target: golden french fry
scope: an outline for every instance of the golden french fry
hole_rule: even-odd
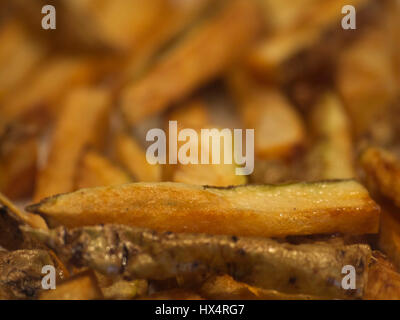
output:
[[[369,31],[349,47],[344,50],[339,60],[337,71],[336,82],[339,94],[342,98],[345,105],[348,110],[355,127],[356,136],[362,135],[369,127],[374,125],[377,117],[388,111],[389,104],[397,97],[398,90],[395,78],[395,68],[392,56],[392,43],[387,38],[387,28],[383,25]]]
[[[236,171],[238,167],[235,163],[229,164],[222,163],[216,164],[212,164],[212,152],[205,150],[206,155],[209,159],[210,164],[185,164],[169,165],[165,167],[164,174],[167,180],[184,183],[199,185],[228,186],[245,184],[247,180],[245,175],[237,175]],[[189,128],[195,130],[199,135],[202,129],[211,128],[212,124],[211,120],[211,116],[208,110],[205,102],[200,99],[196,99],[180,107],[172,112],[168,116],[168,121],[177,121],[177,136],[181,130]],[[178,148],[189,142],[183,141],[178,141],[177,137],[168,128],[168,135],[179,142],[177,143]],[[192,145],[194,149],[198,149],[198,154],[201,154],[201,142],[196,145]],[[225,144],[221,144],[220,154],[224,154]]]
[[[400,160],[398,159],[391,153],[382,149],[374,148],[369,148],[362,153],[360,161],[366,175],[366,179],[369,186],[375,190],[377,190],[382,194],[395,202],[400,207]]]
[[[234,0],[226,3],[219,13],[207,20],[186,36],[184,40],[172,49],[138,81],[126,86],[122,94],[122,109],[127,120],[130,124],[134,124],[147,117],[163,110],[175,102],[179,101],[201,85],[214,78],[228,67],[239,54],[252,43],[259,28],[259,21],[258,8],[253,1],[243,0]]]
[[[138,300],[204,300],[203,298],[196,293],[192,291],[181,289],[170,289],[172,290],[168,290],[154,293],[154,294],[144,297],[143,297]]]
[[[22,120],[26,123],[33,123],[40,127],[40,124],[46,123],[48,119],[53,117],[59,111],[60,99],[67,92],[73,88],[88,82],[93,78],[98,70],[94,70],[94,64],[87,59],[82,58],[62,57],[53,59],[37,71],[29,81],[25,84],[24,88],[17,88],[16,92],[11,92],[4,100],[0,108],[0,130],[11,123]],[[23,95],[18,91],[23,90]]]
[[[315,142],[308,158],[309,164],[309,180],[352,179],[356,176],[354,166],[354,157],[353,152],[354,148],[352,140],[352,129],[350,120],[339,98],[333,93],[327,91],[320,99],[312,111],[311,116],[311,127],[314,136]]]
[[[247,63],[254,71],[275,81],[280,82],[287,82],[295,78],[298,74],[311,71],[309,66],[294,66],[291,60],[301,53],[308,52],[312,54],[313,48],[326,38],[326,32],[335,29],[343,16],[341,13],[342,7],[348,4],[345,0],[335,0],[333,1],[319,1],[314,4],[308,4],[312,9],[308,12],[303,13],[303,18],[300,13],[298,18],[288,22],[284,22],[286,11],[277,23],[277,29],[273,32],[250,53],[247,59]],[[370,0],[357,0],[352,2],[352,5],[358,8],[366,6]],[[330,53],[325,53],[325,58],[329,58]],[[336,36],[340,36],[340,31],[336,31]],[[315,58],[311,63],[316,63]],[[303,58],[302,63],[305,63]]]
[[[96,300],[103,299],[103,296],[99,287],[95,276],[92,271],[87,271],[76,275],[57,285],[55,290],[46,290],[41,292],[39,296],[39,300]]]
[[[76,187],[77,189],[103,186],[116,185],[133,182],[130,176],[122,169],[94,150],[87,150],[83,155],[78,166],[76,177]]]
[[[305,130],[303,122],[299,114],[277,87],[263,86],[257,83],[242,70],[239,70],[234,72],[228,80],[232,94],[236,99],[239,105],[239,110],[244,124],[246,128],[255,130],[255,153],[258,158],[263,159],[275,159],[284,158],[294,154],[297,149],[305,143]]]
[[[128,171],[135,179],[136,181],[143,182],[157,182],[161,181],[162,177],[162,169],[160,164],[150,164],[147,160],[146,153],[134,138],[128,135],[123,133],[119,133],[115,139],[115,146],[116,156],[118,160]]]
[[[307,300],[316,299],[318,298],[307,295],[282,293],[274,290],[270,290],[253,287],[244,283],[236,281],[231,277],[227,275],[223,275],[221,276],[214,276],[208,279],[201,287],[199,291],[201,296],[205,297],[206,299],[219,300]]]
[[[54,194],[73,191],[77,166],[83,150],[90,145],[97,146],[102,143],[104,136],[107,132],[108,120],[111,104],[110,93],[104,89],[81,88],[74,91],[68,96],[53,133],[48,159],[45,167],[39,174],[34,199],[38,200]]]
[[[378,233],[379,207],[370,197],[366,189],[354,180],[342,181],[255,186],[242,186],[226,188],[188,185],[177,183],[136,183],[117,186],[86,189],[45,199],[38,203],[28,207],[27,211],[42,214],[52,226],[61,224],[70,227],[108,223],[117,223],[163,231],[220,234],[244,236],[282,237],[290,235],[300,235],[341,232],[351,234]]]
[[[44,57],[46,53],[46,48],[39,40],[31,38],[18,20],[11,19],[0,27],[0,42],[2,45],[0,48],[0,99],[3,99],[9,91],[11,91],[17,87],[36,69],[38,64]]]

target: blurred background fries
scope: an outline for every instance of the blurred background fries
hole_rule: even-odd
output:
[[[400,2],[395,0],[71,0],[1,0],[0,10],[0,231],[18,235],[13,246],[13,237],[0,237],[0,259],[10,259],[19,265],[25,258],[51,261],[58,257],[26,239],[18,230],[21,224],[46,231],[47,224],[79,227],[113,222],[164,231],[274,237],[287,242],[294,236],[304,242],[327,233],[339,241],[369,244],[374,251],[370,261],[369,279],[363,299],[400,299]],[[238,281],[228,274],[207,275],[194,283],[178,278],[167,281],[108,279],[91,270],[74,270],[60,262],[58,269],[73,271],[53,293],[40,292],[37,282],[28,282],[33,296],[0,287],[0,298],[81,299],[126,298],[164,299],[319,299],[306,293],[294,294],[264,289]],[[255,170],[250,176],[235,175],[239,164],[150,164],[146,158],[146,132],[159,127],[168,133],[168,121],[177,121],[179,129],[238,128],[255,130]],[[44,4],[55,5],[57,12],[57,30],[43,30],[41,9]],[[344,30],[341,25],[344,5],[354,5],[357,13],[357,30]],[[288,183],[271,190],[260,187],[236,187],[244,185]],[[329,195],[319,190],[320,186],[333,189]],[[28,208],[29,213],[24,210],[25,204],[38,203]],[[27,254],[24,249],[38,250]],[[200,186],[216,186],[215,190]],[[349,215],[340,214],[348,209]]]

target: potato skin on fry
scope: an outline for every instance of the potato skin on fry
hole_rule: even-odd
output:
[[[24,228],[26,232],[50,246],[64,259],[76,266],[89,266],[104,274],[121,275],[126,279],[145,279],[164,280],[179,276],[208,272],[214,274],[220,272],[232,275],[235,279],[260,288],[277,290],[284,293],[293,294],[301,293],[330,298],[362,298],[371,252],[368,245],[335,246],[323,244],[311,244],[293,245],[262,238],[189,234],[159,233],[149,230],[118,225],[103,225],[105,226],[86,227],[69,230],[63,227],[47,231]],[[342,267],[348,264],[354,266],[356,273],[356,290],[344,290],[341,284],[343,276]]]
[[[50,225],[63,225],[71,227],[109,223],[117,223],[163,231],[186,232],[248,236],[279,237],[290,235],[301,235],[339,232],[353,234],[374,233],[378,232],[379,207],[369,196],[368,191],[354,180],[342,181],[291,184],[282,185],[242,186],[226,188],[188,185],[177,183],[135,183],[118,186],[86,189],[45,199],[40,203],[29,206],[26,210],[43,215]]]

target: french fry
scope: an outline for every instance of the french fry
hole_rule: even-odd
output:
[[[160,164],[150,164],[147,160],[145,151],[142,148],[133,137],[123,133],[119,133],[115,139],[115,146],[116,156],[118,160],[128,171],[135,179],[136,181],[145,182],[157,182],[161,181],[162,177],[162,169]]]
[[[255,153],[258,158],[263,159],[278,159],[287,157],[293,154],[300,147],[304,144],[305,138],[305,130],[303,122],[299,114],[281,92],[278,88],[263,86],[256,82],[243,71],[241,70],[235,72],[228,80],[233,96],[235,96],[239,106],[239,110],[245,127],[251,129],[255,129]]]
[[[44,57],[46,53],[46,49],[39,39],[32,39],[20,23],[17,20],[11,19],[0,27],[0,43],[2,43],[0,50],[0,100],[10,91],[14,89],[24,81],[35,69],[38,64]]]
[[[199,290],[201,296],[205,297],[206,299],[219,300],[307,300],[316,299],[318,298],[307,295],[297,294],[286,294],[273,290],[268,290],[250,286],[248,284],[236,281],[231,277],[227,275],[223,275],[219,276],[214,276],[210,278],[203,284]]]
[[[366,33],[352,45],[344,50],[339,60],[337,69],[336,84],[340,95],[350,115],[355,127],[355,132],[358,137],[363,134],[370,126],[375,124],[375,121],[378,116],[388,111],[389,104],[396,98],[398,91],[395,80],[395,68],[392,56],[392,45],[391,41],[387,39],[387,29],[383,24]]]
[[[334,93],[326,92],[320,99],[312,111],[311,118],[311,126],[315,141],[309,156],[309,179],[314,180],[345,179],[353,178],[356,176],[354,166],[354,157],[353,152],[354,148],[352,140],[351,122],[339,98]]]
[[[54,194],[73,191],[77,166],[83,150],[90,145],[99,146],[103,141],[104,136],[107,132],[108,120],[111,104],[110,93],[106,90],[85,88],[81,88],[74,91],[68,96],[55,128],[52,139],[47,163],[45,167],[39,174],[34,199],[40,199]]]
[[[368,282],[365,291],[364,300],[400,300],[400,275],[393,267],[382,255],[374,254],[374,256],[371,260],[371,264],[369,268],[368,277]]]
[[[354,180],[342,181],[289,184],[285,185],[241,186],[224,188],[188,185],[177,183],[137,183],[118,186],[86,189],[45,199],[39,203],[27,207],[27,211],[42,214],[51,226],[61,224],[70,227],[108,223],[117,223],[162,231],[185,232],[247,236],[280,237],[291,235],[300,235],[342,232],[350,234],[378,233],[379,207],[369,196],[368,191]]]
[[[77,189],[105,186],[122,184],[132,182],[132,180],[129,175],[122,169],[115,165],[105,157],[94,150],[87,150],[83,155],[78,166],[76,177],[77,182],[76,183]]]
[[[119,225],[103,225],[99,226],[70,229],[62,227],[48,231],[33,230],[29,228],[22,228],[26,233],[39,240],[52,248],[65,260],[76,266],[89,266],[106,275],[122,276],[126,279],[143,279],[166,280],[176,277],[202,274],[206,272],[213,274],[220,273],[232,275],[239,281],[265,289],[270,289],[289,294],[302,294],[332,298],[362,298],[366,284],[369,264],[371,257],[371,250],[368,245],[360,244],[353,245],[307,244],[296,244],[280,243],[274,240],[262,238],[208,235],[202,234],[175,234],[170,232],[158,233],[153,230],[135,228]],[[344,265],[352,265],[355,271],[356,289],[345,291],[341,284],[343,277],[342,270]],[[83,254],[77,255],[76,250]]]
[[[259,28],[258,8],[253,1],[241,0],[227,1],[227,3],[220,12],[203,23],[185,37],[183,41],[170,50],[157,64],[138,81],[126,86],[122,93],[122,110],[128,122],[133,125],[147,117],[163,110],[173,103],[181,100],[197,88],[218,75],[228,67],[243,50],[253,42]]]
[[[26,123],[33,123],[37,126],[47,123],[59,110],[59,102],[66,92],[77,86],[87,83],[95,77],[94,64],[87,59],[82,58],[60,57],[51,60],[42,68],[36,72],[28,82],[24,88],[17,88],[17,92],[11,92],[4,100],[0,108],[0,133],[5,126],[16,121],[23,121]],[[24,90],[24,94],[20,94],[18,90]]]
[[[212,164],[212,154],[209,150],[205,150],[206,155],[209,159],[210,164],[187,164],[167,165],[164,171],[165,180],[190,184],[203,185],[222,186],[220,187],[245,184],[247,180],[245,176],[235,174],[238,167],[235,163],[229,164],[222,163],[218,164]],[[211,117],[206,104],[202,99],[197,99],[191,101],[168,114],[168,121],[177,121],[178,131],[175,133],[178,135],[180,130],[188,128],[195,130],[199,134],[204,129],[212,127]],[[179,141],[175,135],[167,129],[168,134],[173,139],[178,141],[178,149],[187,141]],[[197,145],[193,145],[193,148],[198,148],[198,154],[201,154],[201,142]],[[224,154],[225,145],[222,143],[220,153]]]
[[[101,291],[97,283],[96,277],[94,275],[92,271],[87,271],[76,275],[68,279],[63,282],[58,284],[55,290],[51,290],[41,291],[39,296],[39,300],[98,300],[103,298]]]
[[[365,150],[361,156],[360,162],[365,172],[368,185],[374,190],[376,190],[388,198],[392,200],[400,207],[400,161],[391,153],[379,148],[370,148]]]
[[[317,62],[315,58],[309,61],[315,65],[300,66],[293,63],[295,57],[302,53],[308,54],[312,57],[314,49],[326,40],[326,32],[337,28],[338,23],[342,17],[341,11],[342,7],[349,3],[344,0],[335,0],[333,1],[319,1],[314,4],[309,5],[312,9],[296,22],[296,20],[286,23],[280,24],[286,27],[278,28],[254,49],[249,55],[247,59],[247,64],[257,73],[277,82],[286,83],[296,78],[300,74],[304,77],[304,71],[311,72]],[[352,1],[352,5],[359,9],[367,5],[370,2],[367,0]],[[329,59],[331,53],[333,57],[338,51],[339,46],[336,50],[329,52],[325,52],[324,58]],[[335,36],[340,38],[344,36],[339,29]],[[302,63],[307,61],[303,58]]]

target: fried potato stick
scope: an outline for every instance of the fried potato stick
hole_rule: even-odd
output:
[[[253,42],[259,28],[258,8],[253,1],[243,0],[230,1],[215,15],[190,32],[183,40],[161,58],[159,62],[140,79],[132,84],[126,86],[122,94],[122,110],[128,122],[133,125],[147,117],[163,110],[172,104],[179,101],[201,85],[214,78],[228,67],[239,54]]]
[[[258,158],[263,159],[276,159],[285,158],[294,154],[305,142],[305,130],[303,122],[299,114],[278,88],[267,86],[263,86],[250,77],[242,70],[238,70],[228,77],[228,83],[232,94],[236,99],[243,122],[246,128],[255,130],[255,153]]]
[[[150,164],[147,160],[146,153],[134,138],[127,134],[123,133],[118,133],[115,139],[115,149],[116,157],[118,160],[138,182],[157,182],[161,181],[162,177],[162,169],[160,164]]]
[[[362,153],[360,160],[360,162],[365,172],[367,182],[372,189],[378,191],[383,195],[394,201],[400,207],[400,160],[396,158],[393,154],[383,149],[375,148],[369,148]]]
[[[87,150],[83,155],[78,166],[76,177],[77,182],[76,183],[77,189],[96,187],[103,186],[116,185],[133,182],[132,178],[123,169],[116,165],[96,151],[94,150]]]
[[[331,92],[323,94],[311,112],[310,123],[315,142],[308,157],[309,165],[309,180],[347,179],[356,177],[354,166],[354,157],[353,153],[354,147],[352,139],[352,128],[350,119],[339,97]]]
[[[51,143],[47,164],[39,174],[34,199],[38,200],[48,196],[60,193],[73,191],[77,166],[83,150],[90,145],[96,146],[100,146],[108,129],[108,117],[111,110],[111,98],[108,90],[85,88],[81,88],[72,92],[68,97],[55,127]]]
[[[342,232],[351,234],[378,233],[379,207],[370,197],[366,189],[354,180],[342,181],[288,184],[284,185],[239,186],[226,188],[188,185],[177,183],[136,183],[110,187],[86,189],[45,199],[39,203],[29,206],[26,210],[43,215],[52,226],[61,224],[70,227],[74,227],[107,223],[117,223],[148,228],[160,231],[186,232],[248,236],[281,237],[285,236]]]
[[[114,225],[88,227],[69,230],[63,227],[47,231],[24,229],[25,231],[39,239],[54,249],[59,256],[75,265],[89,266],[104,274],[121,274],[125,279],[136,278],[162,280],[178,276],[208,272],[213,273],[221,272],[232,275],[236,280],[265,289],[270,289],[289,294],[302,294],[333,298],[358,298],[363,296],[371,253],[369,246],[363,245],[334,246],[323,244],[307,244],[295,245],[280,243],[270,239],[227,236],[214,236],[198,234],[188,234],[158,233],[153,231]],[[342,289],[342,268],[346,265],[354,266],[356,273],[356,290],[346,290]]]

